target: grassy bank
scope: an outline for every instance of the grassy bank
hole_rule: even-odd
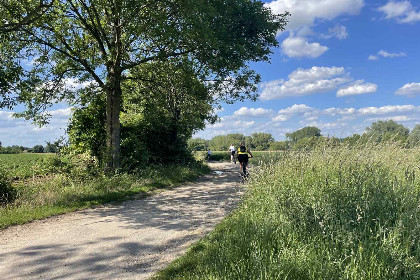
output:
[[[152,166],[144,169],[134,174],[118,174],[111,176],[106,176],[100,172],[87,169],[87,164],[79,162],[64,166],[53,173],[49,173],[39,177],[35,177],[12,181],[12,188],[16,197],[13,201],[0,207],[0,229],[17,224],[21,224],[26,222],[76,210],[90,207],[110,202],[116,202],[129,199],[135,196],[147,196],[160,189],[174,187],[186,181],[191,181],[203,174],[209,172],[209,168],[203,164],[195,163],[168,167],[164,166]]]
[[[420,149],[406,150],[393,146],[349,148],[343,147],[333,149],[325,147],[307,153],[291,152],[274,155],[275,164],[263,165],[259,174],[255,174],[244,200],[240,207],[220,224],[211,234],[192,247],[185,256],[177,260],[158,275],[156,279],[355,279],[420,279],[420,186],[419,173]]]

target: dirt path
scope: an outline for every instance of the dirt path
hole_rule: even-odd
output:
[[[229,163],[210,163],[214,172],[201,178],[196,183],[192,183],[140,200],[128,201],[122,204],[81,211],[9,228],[0,232],[0,279],[146,279],[180,255],[194,242],[206,234],[228,213],[237,205],[241,192],[238,182],[238,174],[234,165]]]

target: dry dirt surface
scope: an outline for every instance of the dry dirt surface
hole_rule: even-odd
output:
[[[85,210],[33,222],[20,226],[13,226],[0,232],[0,279],[147,279],[157,271],[165,267],[173,260],[183,254],[190,245],[208,233],[238,204],[242,191],[239,181],[238,166],[231,163],[210,163],[213,172],[195,181],[144,199],[127,201],[121,204]]]

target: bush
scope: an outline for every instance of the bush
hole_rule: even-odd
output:
[[[16,195],[16,193],[15,189],[11,186],[11,182],[8,175],[4,170],[0,169],[0,205],[4,205],[11,202],[15,199]]]
[[[274,142],[270,143],[269,150],[274,151],[284,151],[289,149],[289,143],[286,141],[277,141],[279,142]]]
[[[230,154],[231,153],[218,151],[214,152],[212,150],[210,158],[211,161],[230,161]],[[203,160],[207,159],[207,151],[199,151],[195,153],[195,158],[198,160]]]
[[[324,140],[323,138],[314,136],[313,137],[309,137],[303,138],[297,141],[293,146],[293,150],[298,151],[306,151],[313,150],[316,146],[320,144],[320,142]]]

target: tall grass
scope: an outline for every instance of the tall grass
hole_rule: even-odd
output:
[[[341,147],[335,148],[324,146],[309,152],[291,152],[275,154],[277,164],[262,164],[259,174],[254,174],[245,198],[240,207],[226,219],[208,236],[191,248],[187,254],[158,275],[156,279],[380,279],[420,279],[420,182],[418,178],[420,163],[420,148],[406,150],[392,145],[372,147],[361,146],[356,148]]]

